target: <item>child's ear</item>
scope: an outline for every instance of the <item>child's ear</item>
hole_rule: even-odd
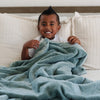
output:
[[[60,30],[61,26],[60,24],[58,27],[58,30]]]

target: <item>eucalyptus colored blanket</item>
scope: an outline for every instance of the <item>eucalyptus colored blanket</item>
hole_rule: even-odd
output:
[[[54,43],[47,39],[45,39],[40,45],[38,49],[37,49],[33,58],[29,60],[18,61],[14,63],[8,68],[6,67],[0,68],[0,100],[100,100],[100,81],[98,81],[94,82],[80,76],[78,76],[82,74],[86,72],[85,71],[82,67],[82,65],[84,62],[86,58],[86,53],[82,48],[81,46],[77,44],[71,45],[67,43]]]

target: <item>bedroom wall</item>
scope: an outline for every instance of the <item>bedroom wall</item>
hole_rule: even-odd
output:
[[[4,7],[15,6],[51,6],[49,5],[54,6],[100,6],[100,0],[0,0],[0,7]]]
[[[100,0],[0,0],[0,7],[30,7],[28,6],[32,7],[31,6],[35,7],[39,7],[42,6],[40,7],[45,6],[100,6]],[[37,14],[33,13],[34,14],[30,13],[32,14],[27,13],[23,14],[25,13],[20,14],[22,13],[18,14],[17,12],[18,15],[25,16],[32,16],[33,15],[37,16],[40,14],[36,13]],[[75,14],[73,13],[62,13],[59,15],[63,16],[67,15],[68,16],[72,16]],[[81,14],[86,15],[88,14],[86,13],[82,14],[84,13]],[[94,13],[90,13],[87,15],[92,14]],[[98,13],[99,14],[100,16],[100,13]]]

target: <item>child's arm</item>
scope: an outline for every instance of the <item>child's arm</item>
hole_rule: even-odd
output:
[[[71,44],[73,44],[77,43],[81,45],[81,43],[79,39],[75,36],[71,36],[68,38],[68,42]]]
[[[39,46],[39,41],[37,40],[31,40],[27,42],[26,42],[23,47],[21,57],[22,60],[30,59],[31,57],[29,55],[28,49],[31,48],[37,49]]]

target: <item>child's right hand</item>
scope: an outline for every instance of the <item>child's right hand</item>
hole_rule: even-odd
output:
[[[27,42],[24,44],[24,47],[28,49],[28,48],[32,48],[37,49],[39,46],[39,41],[37,40],[31,40]]]

